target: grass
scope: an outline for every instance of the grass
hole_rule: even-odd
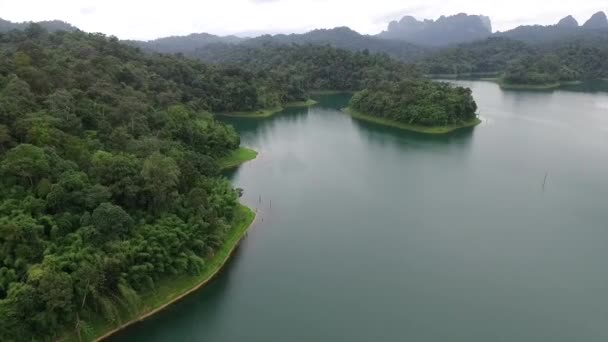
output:
[[[319,103],[315,100],[309,99],[306,101],[292,102],[285,105],[285,107],[289,108],[290,107],[310,107],[315,105]]]
[[[236,117],[259,118],[264,118],[269,117],[275,114],[284,110],[284,108],[282,107],[275,107],[277,108],[264,109],[255,111],[245,112],[238,112],[220,113],[217,115],[232,117]]]
[[[351,115],[354,118],[369,122],[389,126],[420,133],[431,134],[444,134],[463,128],[476,126],[482,122],[479,118],[461,124],[457,124],[441,126],[427,126],[415,125],[397,122],[393,120],[382,118],[380,118],[354,111],[349,108],[345,108],[344,111]]]
[[[309,93],[312,95],[327,95],[344,94],[353,93],[356,91],[344,90],[317,90],[315,91],[310,91]]]
[[[224,113],[218,113],[218,115],[231,117],[252,118],[265,118],[270,117],[282,111],[286,108],[295,107],[309,107],[317,104],[319,102],[310,99],[306,101],[293,102],[285,104],[284,103],[284,107],[279,106],[274,108],[264,109],[253,111],[232,112]]]
[[[234,151],[229,155],[223,158],[218,161],[221,169],[225,170],[237,167],[249,161],[253,160],[257,157],[258,153],[254,150],[245,147],[241,147]]]
[[[186,296],[202,288],[208,283],[219,273],[243,238],[255,219],[255,213],[247,207],[239,204],[236,209],[231,229],[228,233],[223,245],[214,256],[207,260],[204,268],[200,274],[196,276],[183,275],[174,277],[168,277],[157,282],[154,290],[141,295],[142,303],[138,312],[131,314],[123,312],[121,316],[122,325],[111,324],[99,318],[91,323],[91,331],[89,336],[83,337],[84,341],[96,341],[109,336],[110,332],[114,333],[153,315]],[[76,334],[71,331],[63,341],[78,341]]]
[[[449,79],[454,80],[465,79],[475,79],[473,80],[481,79],[496,80],[501,76],[502,72],[482,72],[478,73],[471,73],[449,74],[432,74],[424,75],[428,78],[435,79]]]
[[[577,85],[583,83],[580,81],[566,81],[544,84],[519,84],[507,83],[502,80],[498,80],[498,83],[502,89],[511,90],[552,90],[557,89],[564,86],[573,85]]]

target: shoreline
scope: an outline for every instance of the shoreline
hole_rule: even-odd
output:
[[[472,73],[450,74],[427,74],[423,76],[433,80],[435,79],[460,80],[498,80],[502,74],[502,72],[482,72],[476,73]]]
[[[147,319],[162,311],[192,294],[202,289],[219,275],[226,265],[231,259],[237,249],[251,227],[256,224],[258,217],[252,209],[244,205],[239,203],[236,210],[239,210],[247,214],[247,221],[235,225],[232,230],[236,230],[235,235],[236,239],[232,244],[223,246],[228,248],[225,256],[209,275],[199,281],[196,285],[161,305],[148,311],[142,313],[138,316],[100,336],[92,339],[89,341],[100,342],[124,330],[129,327]],[[221,254],[221,249],[216,255],[216,257]],[[225,244],[229,243],[230,238],[228,238]]]
[[[343,111],[354,118],[373,123],[419,133],[436,135],[445,134],[461,129],[479,125],[482,121],[478,118],[466,123],[443,126],[425,126],[406,124],[383,118],[379,118],[369,115],[357,112],[349,108],[344,108]]]
[[[501,89],[510,90],[553,90],[558,89],[565,86],[578,85],[584,83],[581,81],[569,81],[559,82],[547,84],[540,84],[536,85],[532,84],[522,84],[506,83],[501,80],[497,81]]]
[[[273,108],[256,110],[256,111],[231,112],[223,113],[216,113],[216,115],[228,117],[247,118],[265,118],[270,117],[278,113],[283,111],[287,108],[306,107],[310,107],[318,104],[318,102],[309,98],[308,100],[304,101],[286,103],[281,106]]]
[[[232,154],[222,158],[217,161],[222,171],[233,169],[238,167],[248,162],[256,159],[259,154],[258,152],[252,149],[245,147],[239,147],[238,149],[232,152]]]
[[[313,91],[309,91],[309,94],[314,96],[317,95],[327,95],[346,94],[354,93],[357,91],[353,90],[317,90]]]

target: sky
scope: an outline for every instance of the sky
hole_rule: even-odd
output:
[[[422,19],[435,19],[441,15],[451,15],[463,12],[490,16],[495,30],[503,31],[525,24],[553,24],[570,13],[582,24],[594,13],[601,10],[608,13],[608,0],[516,0],[502,1],[480,0],[182,0],[29,0],[0,0],[0,18],[16,22],[60,19],[70,23],[87,32],[99,32],[125,39],[147,40],[167,36],[203,32],[221,35],[235,34],[241,36],[253,36],[265,33],[302,33],[317,28],[331,28],[339,26],[348,26],[362,34],[376,34],[382,31],[390,21],[409,15]]]

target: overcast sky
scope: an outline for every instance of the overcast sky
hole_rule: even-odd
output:
[[[265,33],[279,33],[304,32],[316,28],[332,28],[338,26],[348,26],[362,33],[375,34],[383,30],[390,20],[398,19],[405,15],[412,15],[418,18],[435,19],[442,14],[450,15],[462,12],[491,16],[495,30],[506,30],[522,24],[552,24],[569,13],[582,23],[599,10],[608,11],[608,0],[516,0],[502,1],[480,0],[171,0],[164,1],[146,0],[0,0],[0,18],[12,21],[37,21],[55,19],[65,20],[87,32],[100,32],[126,39],[149,39],[172,35],[182,35],[195,32],[205,32],[222,35],[233,34],[244,36]]]

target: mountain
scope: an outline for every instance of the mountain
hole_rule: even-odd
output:
[[[162,53],[181,53],[188,54],[193,52],[210,44],[221,43],[235,44],[243,41],[246,39],[233,36],[218,36],[206,33],[196,33],[185,36],[172,36],[149,41],[124,41],[128,44],[139,47],[145,51],[152,51]]]
[[[603,29],[608,28],[608,20],[606,14],[602,11],[595,13],[588,21],[583,24],[583,27],[587,29]]]
[[[428,49],[402,41],[389,39],[380,39],[374,36],[363,35],[347,27],[339,27],[331,29],[318,29],[302,34],[291,34],[287,35],[281,34],[272,36],[268,35],[256,37],[242,43],[249,46],[258,46],[272,44],[295,44],[304,45],[308,44],[317,45],[329,45],[334,47],[351,51],[362,51],[366,50],[372,53],[385,53],[392,57],[405,61],[410,61],[418,58],[426,53]]]
[[[66,22],[58,20],[54,20],[50,21],[46,21],[36,22],[40,26],[50,32],[62,31],[66,31],[71,32],[78,30],[78,28]],[[34,22],[28,22],[16,23],[5,20],[0,18],[0,32],[5,32],[13,30],[23,30],[27,27]]]
[[[591,17],[583,26],[579,26],[579,23],[570,15],[560,20],[557,24],[545,26],[539,25],[524,25],[508,31],[495,33],[495,36],[505,37],[530,43],[538,44],[539,43],[552,43],[567,40],[571,40],[593,38],[601,39],[608,36],[608,21],[604,12],[598,12]]]
[[[233,36],[217,36],[205,33],[193,34],[187,36],[162,38],[148,42],[138,41],[127,41],[128,44],[139,47],[145,51],[150,51],[162,53],[182,53],[188,56],[198,55],[197,51],[219,45],[233,45],[237,44],[252,48],[264,46],[297,44],[302,45],[328,45],[338,48],[353,51],[362,51],[366,50],[372,53],[383,53],[403,61],[411,61],[418,58],[426,53],[427,49],[403,41],[379,39],[373,36],[363,35],[347,27],[338,27],[331,29],[318,29],[302,34],[289,34],[265,35],[254,38],[241,38]]]
[[[568,16],[563,18],[558,22],[556,26],[558,27],[565,28],[577,28],[579,27],[579,23],[578,22],[572,15],[568,15]]]
[[[451,45],[485,39],[492,34],[492,27],[490,18],[485,16],[475,15],[468,15],[463,13],[452,16],[442,16],[436,20],[428,20],[419,21],[415,18],[411,16],[405,16],[399,21],[394,21],[390,23],[387,30],[382,32],[378,36],[385,39],[396,39],[405,41],[416,44],[428,46],[440,46]]]

